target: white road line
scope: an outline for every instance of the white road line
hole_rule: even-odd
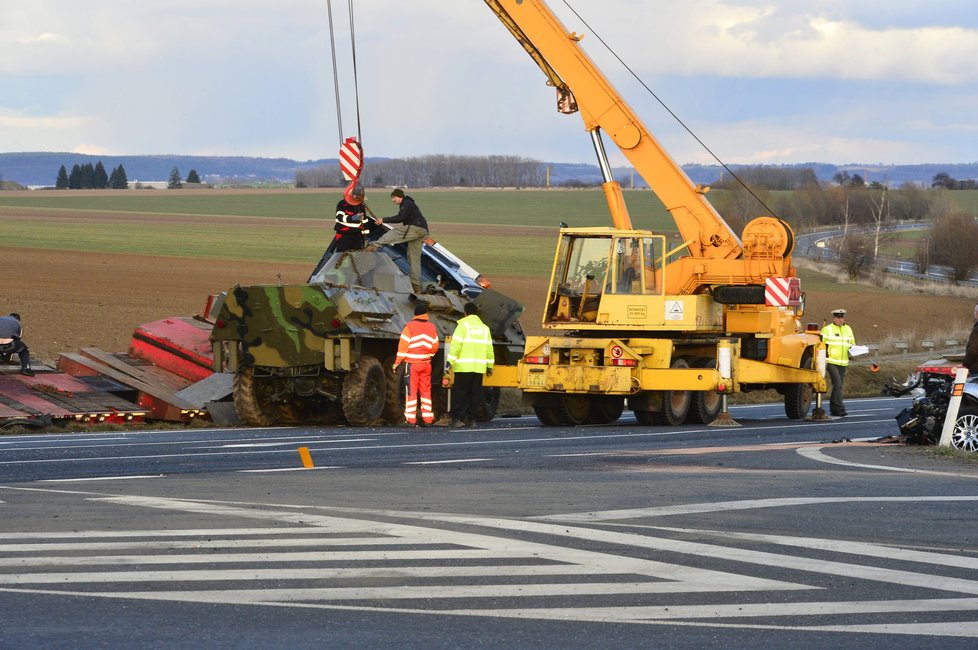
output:
[[[222,449],[245,448],[263,448],[281,446],[294,446],[298,443],[294,441],[288,441],[284,442],[245,443],[215,445],[217,446],[195,446],[190,448],[199,449]],[[330,440],[329,443],[366,442],[376,442],[377,438],[351,438],[347,439]],[[307,444],[301,442],[297,444]]]
[[[272,527],[270,528],[240,528],[194,529],[137,530],[104,531],[100,530],[49,532],[0,532],[0,539],[10,540],[19,539],[90,539],[148,537],[204,537],[254,535],[320,535],[324,532],[322,528],[316,527]]]
[[[428,526],[397,524],[319,515],[304,508],[300,512],[236,507],[207,503],[155,497],[111,497],[94,500],[99,501],[221,516],[229,516],[297,523],[323,527],[329,532],[376,530],[380,534],[401,536],[406,544],[440,544],[477,549],[491,557],[521,557],[539,562],[549,561],[614,567],[619,572],[652,577],[684,584],[695,590],[694,585],[708,585],[713,590],[747,591],[756,590],[805,589],[812,587],[781,581],[622,556],[512,538],[439,529]],[[565,525],[530,524],[545,527],[559,536],[564,536]],[[490,527],[501,527],[498,522],[509,521],[519,531],[519,521],[473,518],[490,523]],[[440,521],[455,520],[451,515],[418,518]],[[401,517],[405,514],[386,511],[358,511],[352,512],[373,512]]]
[[[413,561],[427,561],[439,559],[449,561],[473,559],[487,560],[525,557],[523,553],[478,549],[440,549],[436,550],[403,550],[343,551],[323,550],[315,552],[275,552],[257,553],[134,555],[62,556],[31,556],[0,558],[0,567],[72,566],[189,564],[310,562]]]
[[[292,528],[214,529],[221,534],[276,531],[268,540],[212,540],[214,548],[268,547],[266,552],[212,553],[210,546],[201,546],[201,553],[160,554],[84,557],[77,552],[111,550],[121,542],[91,542],[87,539],[109,539],[143,531],[53,533],[51,539],[71,539],[71,543],[0,546],[0,552],[31,546],[33,551],[66,550],[72,555],[1,559],[0,565],[26,571],[0,576],[0,592],[325,609],[709,627],[735,629],[807,630],[978,637],[978,623],[972,620],[905,623],[916,612],[961,617],[978,610],[978,598],[934,598],[832,602],[831,589],[629,557],[625,548],[645,549],[632,554],[660,556],[663,551],[695,565],[695,555],[720,561],[936,590],[978,596],[978,581],[893,569],[893,563],[869,566],[557,523],[449,514],[261,504],[222,503],[140,496],[93,498],[97,501],[209,515],[303,523],[302,534],[344,533],[348,536],[292,540]],[[831,553],[972,569],[978,568],[978,558],[908,550],[863,542],[679,528],[664,529],[818,550],[820,559]],[[978,496],[958,497],[858,497],[807,499],[765,499],[697,505],[696,512],[776,506],[879,501],[975,502]],[[681,604],[588,607],[576,598],[655,594],[712,594],[732,591],[734,601],[699,604],[690,597]],[[802,589],[829,594],[825,600],[795,602],[781,594],[769,593],[763,603],[740,592]],[[131,540],[134,549],[195,547],[193,538],[168,542]],[[282,581],[274,588],[235,589],[222,581],[248,582],[262,580]],[[178,565],[237,562],[264,565],[257,568],[195,568]],[[273,548],[323,543],[330,546],[315,553],[281,552]],[[121,584],[112,591],[65,589],[58,585],[113,584]],[[391,546],[393,550],[352,551],[335,547],[359,543]],[[451,531],[446,525],[498,529],[498,535]],[[536,599],[519,608],[526,598],[555,597],[566,607],[544,608]],[[48,570],[53,566],[87,566],[106,566],[106,570]],[[434,604],[421,608],[394,607],[393,602],[410,600]],[[293,588],[283,581],[342,580]],[[384,517],[383,521],[318,514],[343,511],[357,516]],[[455,599],[472,599],[465,608],[437,609]],[[482,599],[504,599],[505,610],[473,602]],[[459,579],[450,584],[412,583],[410,579]],[[274,567],[275,562],[309,562],[308,568]],[[365,568],[350,564],[362,560],[391,562]],[[523,540],[530,536],[566,541],[548,544]],[[765,617],[786,617],[785,625],[758,622]],[[205,536],[205,531],[183,530],[160,533]],[[120,585],[145,583],[142,591],[126,592]],[[388,517],[413,518],[418,524],[391,523]],[[617,552],[601,552],[578,549],[584,543]],[[186,591],[179,586],[207,581],[217,582]],[[363,579],[384,579],[362,587],[350,586]],[[610,510],[613,514],[643,512],[662,509]],[[600,522],[609,513],[585,513]],[[460,565],[457,558],[471,558],[473,566]],[[162,567],[147,571],[137,570],[143,564]],[[515,582],[513,578],[534,578],[538,582]],[[837,624],[843,615],[856,624]],[[52,589],[30,589],[30,585],[48,585]],[[561,581],[591,575],[601,578]]]
[[[951,598],[944,599],[820,602],[764,603],[743,603],[704,605],[684,605],[617,607],[516,609],[493,610],[493,614],[505,617],[527,617],[558,620],[583,620],[624,623],[637,623],[654,620],[661,621],[724,618],[788,616],[827,616],[861,614],[923,612],[978,611],[978,598]],[[451,613],[471,615],[480,610],[456,610]],[[851,631],[851,626],[837,626],[841,630]],[[807,626],[801,629],[826,629]]]
[[[314,470],[333,469],[342,469],[344,466],[317,466],[308,468],[299,466],[299,467],[274,468],[262,469],[237,470],[238,473],[268,473],[277,472],[300,471]]]
[[[228,539],[217,540],[199,539],[164,541],[76,542],[55,542],[11,544],[0,544],[0,552],[23,552],[44,553],[52,551],[71,551],[161,549],[199,549],[272,548],[283,548],[313,546],[362,546],[391,545],[403,543],[396,537],[304,537],[296,539],[286,538]]]
[[[931,502],[960,501],[965,502],[978,501],[978,496],[930,496],[862,497],[817,497],[775,498],[703,503],[655,507],[547,515],[530,518],[541,521],[593,522],[691,514],[776,507],[867,502]]]
[[[901,546],[892,546],[869,543],[816,538],[746,533],[722,530],[712,530],[670,527],[650,526],[650,529],[714,536],[724,539],[739,539],[792,547],[813,549],[917,563],[922,563],[978,570],[978,558],[942,553],[911,550]]]
[[[971,474],[930,470],[926,470],[858,463],[841,460],[824,454],[821,450],[824,446],[818,446],[814,447],[805,447],[797,450],[798,454],[813,461],[850,467],[877,470],[906,473],[958,477],[963,478],[978,479],[978,473]]]
[[[50,572],[0,575],[0,584],[9,585],[132,583],[153,582],[196,582],[213,581],[304,580],[400,578],[441,578],[519,576],[528,578],[539,577],[593,575],[619,575],[612,569],[604,567],[572,565],[546,565],[495,564],[479,566],[412,566],[351,568],[347,567],[290,569],[285,568],[265,569],[226,569],[81,572],[58,573]]]
[[[602,542],[638,548],[658,550],[772,567],[777,567],[819,574],[842,576],[878,582],[920,587],[964,594],[978,594],[978,581],[897,570],[887,567],[863,566],[833,561],[787,555],[680,540],[653,537],[588,528],[577,528],[563,525],[514,520],[445,515],[430,515],[423,518],[501,528],[508,530],[547,534],[588,540],[593,543]]]
[[[693,585],[664,582],[547,583],[541,584],[480,584],[466,585],[441,585],[436,588],[429,585],[416,586],[402,585],[386,587],[350,587],[318,588],[210,590],[99,592],[99,596],[113,596],[119,598],[189,602],[238,604],[257,603],[278,603],[298,601],[321,600],[333,601],[419,599],[424,600],[470,598],[474,599],[567,596],[602,596],[630,594],[657,594],[699,592],[710,593],[714,591],[709,584]],[[482,610],[484,616],[492,611]]]
[[[45,479],[36,481],[42,483],[56,483],[79,482],[115,480],[139,479],[156,478],[161,478],[166,475],[161,474],[156,475],[139,475],[117,476],[91,477],[60,479]]]
[[[433,465],[446,464],[469,463],[492,461],[492,458],[469,458],[465,459],[454,459],[448,460],[426,461],[418,461],[404,462],[403,465]]]
[[[681,429],[674,431],[633,431],[600,435],[567,435],[532,438],[495,438],[487,440],[456,440],[441,442],[396,444],[356,445],[336,447],[315,445],[328,443],[305,442],[311,452],[358,452],[377,449],[386,450],[448,447],[453,446],[520,445],[538,442],[550,443],[555,442],[565,443],[569,441],[655,438],[697,434],[716,434],[714,429]],[[294,450],[265,449],[260,450],[218,451],[118,456],[29,459],[10,461],[0,461],[0,465],[13,465],[47,463],[98,462],[120,460],[150,460],[176,458],[235,456],[246,456],[258,454],[275,454],[294,453]],[[791,425],[791,430],[825,426],[823,422],[808,422]],[[771,428],[758,425],[758,427],[740,427],[737,432],[746,432]],[[492,429],[493,432],[513,432],[519,428],[508,428],[500,430]],[[889,422],[889,419],[863,422],[866,423]],[[525,428],[535,430],[541,430],[541,426]]]
[[[578,453],[558,454],[554,454],[546,455],[545,457],[559,458],[568,457],[582,457],[601,456],[616,455],[620,452],[590,452],[586,453]]]

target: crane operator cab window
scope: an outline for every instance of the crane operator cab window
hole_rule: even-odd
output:
[[[595,321],[602,292],[607,282],[613,239],[607,236],[580,236],[565,234],[561,239],[552,276],[545,321]]]
[[[662,287],[662,274],[661,263],[664,240],[660,237],[621,237],[614,240],[613,272],[609,274],[606,291],[610,293],[639,295],[660,294]]]

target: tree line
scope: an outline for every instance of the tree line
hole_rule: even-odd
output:
[[[65,165],[61,165],[56,176],[55,189],[128,189],[128,178],[122,163],[113,169],[111,173],[107,173],[102,161],[98,161],[94,166],[90,163],[81,164],[74,164],[69,174]],[[183,181],[178,170],[175,166],[171,171],[167,187],[171,189],[182,187]],[[200,183],[201,180],[196,170],[191,170],[186,179],[186,183]]]
[[[430,155],[403,159],[372,160],[366,163],[361,174],[362,182],[369,187],[399,186],[410,187],[521,187],[544,186],[545,174],[543,166],[540,162],[515,156],[476,156]],[[346,185],[337,166],[331,165],[297,171],[295,183],[297,187],[337,187]]]
[[[90,163],[73,165],[70,174],[64,165],[61,165],[56,178],[55,189],[125,189],[129,186],[125,170],[121,164],[108,174],[100,160],[94,166]]]
[[[710,195],[712,204],[737,233],[751,218],[763,215],[777,216],[790,223],[795,230],[837,228],[843,235],[835,239],[841,268],[853,279],[869,275],[876,270],[881,245],[894,235],[886,227],[901,221],[930,222],[929,235],[918,244],[912,260],[922,274],[935,264],[950,267],[953,282],[962,282],[978,271],[978,222],[975,215],[962,211],[948,194],[950,189],[968,189],[960,186],[951,187],[942,181],[944,175],[938,174],[929,190],[911,182],[892,189],[878,182],[867,184],[859,175],[837,174],[832,185],[820,183],[812,175],[800,174],[795,170],[769,169],[736,173],[739,179],[762,179],[783,191],[773,191],[761,185],[725,183],[727,190]]]

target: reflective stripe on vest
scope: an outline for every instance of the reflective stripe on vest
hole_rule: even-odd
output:
[[[821,331],[822,339],[826,346],[827,350],[827,362],[835,365],[846,366],[850,363],[848,353],[850,347],[855,344],[854,334],[850,326],[846,325],[838,326],[833,323],[825,326]]]
[[[472,372],[485,373],[486,369],[493,366],[494,360],[491,331],[476,315],[470,315],[460,320],[454,334],[446,359],[452,366],[456,372]]]
[[[397,361],[409,363],[427,363],[439,348],[439,342],[436,327],[425,318],[416,318],[408,322],[401,334],[397,354]]]

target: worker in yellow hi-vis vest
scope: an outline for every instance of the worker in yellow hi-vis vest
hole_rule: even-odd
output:
[[[452,336],[446,359],[454,373],[454,384],[452,390],[452,404],[450,412],[435,424],[457,428],[470,428],[474,426],[479,414],[482,403],[483,377],[487,374],[491,376],[494,363],[494,355],[490,328],[477,316],[478,308],[474,303],[467,303],[464,308],[465,317],[459,320]]]
[[[850,326],[845,323],[846,309],[837,309],[832,312],[832,323],[825,325],[820,332],[827,349],[827,372],[831,381],[830,412],[833,416],[843,417],[847,415],[843,401],[843,387],[846,370],[849,363],[849,350],[855,343],[854,333]]]

